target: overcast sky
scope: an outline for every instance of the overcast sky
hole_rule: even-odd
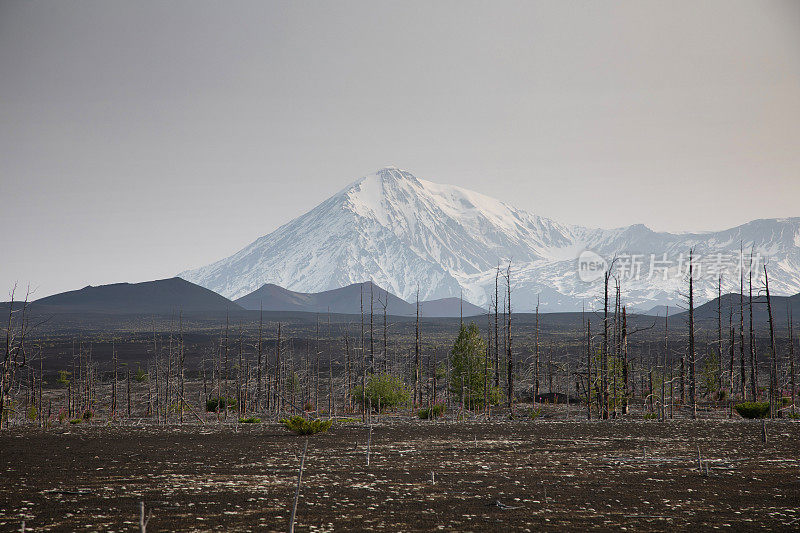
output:
[[[431,180],[471,188],[559,222],[598,227],[643,223],[658,231],[718,230],[757,218],[800,216],[800,1],[642,2],[311,2],[35,2],[0,0],[0,287],[5,294],[15,281],[36,287],[36,297],[93,284],[161,278],[220,259],[306,211],[362,175],[391,164]]]

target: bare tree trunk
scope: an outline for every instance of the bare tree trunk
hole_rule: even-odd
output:
[[[665,389],[667,378],[667,365],[668,343],[668,328],[669,306],[666,306],[665,311],[665,322],[664,345],[664,349],[662,359],[662,370],[661,405],[661,417],[662,423],[666,418],[666,393]]]
[[[796,391],[795,374],[794,338],[793,327],[793,320],[791,302],[787,302],[788,326],[789,355],[790,365],[790,380],[792,409],[792,416],[794,417],[796,413],[795,409]]]
[[[282,391],[280,378],[281,358],[281,324],[279,321],[277,331],[277,335],[275,353],[275,368],[274,391],[275,395],[273,404],[275,408],[276,413],[280,413],[282,405]]]
[[[728,400],[729,406],[729,416],[732,416],[732,411],[734,403],[734,394],[735,356],[735,329],[733,325],[733,308],[732,305],[729,309],[729,360],[729,396]]]
[[[507,319],[507,354],[508,374],[507,378],[508,382],[508,407],[513,417],[514,397],[514,390],[512,340],[512,315],[511,292],[511,265],[510,261],[507,270],[506,278],[507,284],[507,308],[508,312]]]
[[[112,339],[112,356],[114,372],[114,376],[112,384],[112,391],[111,414],[111,418],[113,421],[116,417],[117,403],[117,387],[118,371],[117,358],[114,341]]]
[[[753,315],[752,284],[752,256],[751,254],[750,265],[751,265],[749,275],[749,295],[748,299],[749,317],[749,356],[750,372],[751,392],[753,401],[758,401],[758,390],[757,367],[754,332]]]
[[[265,409],[264,402],[266,395],[266,387],[262,388],[262,381],[263,347],[262,339],[263,325],[263,304],[260,305],[260,312],[257,345],[257,358],[256,399],[257,409],[260,410]],[[262,395],[262,390],[264,394]]]
[[[693,251],[690,249],[689,260],[689,340],[690,380],[690,399],[692,410],[692,418],[696,420],[697,416],[696,380],[695,377],[695,341],[694,312],[693,285],[693,268],[692,259]]]
[[[179,359],[180,381],[180,397],[178,400],[180,423],[183,423],[183,416],[185,392],[185,348],[182,325],[182,311],[179,311]]]
[[[369,326],[370,338],[370,373],[375,373],[374,347],[374,308],[373,304],[374,298],[373,292],[374,284],[371,280],[370,285],[370,321]]]
[[[769,391],[770,417],[774,418],[778,416],[778,400],[777,395],[778,393],[777,358],[774,331],[774,327],[767,269],[766,264],[763,266],[765,277],[765,288],[769,323],[770,337],[770,350],[771,354],[770,369],[770,386]],[[791,305],[791,301],[787,301],[787,305]]]
[[[621,336],[620,345],[621,343],[622,361],[623,366],[622,369],[623,389],[622,410],[623,414],[627,414],[628,410],[629,386],[629,365],[628,358],[627,335],[627,321],[626,308],[622,306],[622,319]],[[652,367],[651,369],[651,383],[652,381]]]
[[[534,379],[534,389],[533,404],[535,407],[540,391],[540,350],[539,327],[539,297],[537,294],[537,304],[535,313],[535,356]]]
[[[420,369],[419,364],[420,353],[419,332],[419,289],[417,286],[416,299],[416,309],[415,332],[415,348],[414,371],[414,397],[413,404],[415,408],[418,404],[418,400],[421,404],[421,392],[419,388]]]
[[[600,370],[601,376],[601,415],[602,419],[609,419],[608,365],[608,287],[610,275],[610,271],[606,270],[604,277],[604,309],[603,332],[603,337],[601,349],[601,366]]]
[[[229,396],[230,397],[228,385],[229,371],[229,316],[226,311],[225,343],[224,358],[224,394],[225,398],[224,407],[224,414],[227,420],[228,412]]]
[[[587,394],[587,420],[591,420],[591,401],[592,379],[592,364],[591,341],[591,324],[590,319],[587,319],[586,342],[587,354],[587,386],[586,390]]]
[[[383,306],[383,357],[384,367],[383,369],[384,373],[388,373],[389,369],[389,365],[388,358],[389,360],[388,343],[388,332],[387,311],[389,300],[389,296],[388,291],[385,291],[385,302]]]
[[[495,299],[494,304],[495,308],[494,319],[494,370],[495,374],[494,381],[494,387],[499,390],[500,384],[499,348],[499,325],[498,320],[499,316],[499,278],[500,272],[498,263],[495,282]]]
[[[720,273],[718,277],[718,293],[717,304],[718,334],[718,338],[717,342],[718,346],[718,366],[717,370],[718,376],[718,396],[723,391],[723,367],[722,363],[723,351],[722,322],[721,299],[721,289],[722,277]]]

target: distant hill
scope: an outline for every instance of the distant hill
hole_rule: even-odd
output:
[[[785,329],[787,322],[787,309],[791,306],[795,324],[800,323],[800,293],[792,296],[771,296],[771,302],[773,317],[777,328]],[[721,308],[724,327],[727,327],[730,309],[734,312],[734,323],[738,324],[740,296],[737,292],[721,295]],[[768,313],[766,295],[756,296],[754,287],[753,306],[753,317],[754,323],[768,323]],[[716,298],[695,308],[695,319],[700,320],[717,319],[718,307],[718,299]],[[744,304],[745,322],[749,321],[748,295],[746,291],[743,300]],[[689,315],[684,307],[680,315]],[[672,307],[669,313],[672,314]]]
[[[41,312],[64,313],[74,313],[81,312],[115,314],[163,314],[180,311],[188,313],[233,310],[243,310],[239,305],[210,290],[176,277],[167,279],[136,283],[121,283],[97,286],[88,286],[79,290],[70,291],[42,298],[34,301],[32,307]]]
[[[425,301],[420,303],[421,311],[421,315],[427,317],[454,317],[459,316],[462,312],[461,306],[463,305],[463,316],[474,316],[486,314],[486,310],[458,298],[451,297],[447,298]]]
[[[383,314],[384,305],[388,302],[386,308],[387,314],[398,316],[413,316],[416,312],[415,304],[406,301],[370,282],[349,285],[341,288],[315,293],[301,293],[288,290],[274,284],[266,284],[255,291],[236,300],[237,304],[248,310],[281,311],[296,311],[326,313],[360,314],[363,296],[364,313],[369,313],[370,297],[372,297],[373,313]],[[450,317],[459,316],[461,301],[457,298],[446,298],[420,302],[420,314],[424,317]],[[484,310],[467,302],[463,302],[463,316],[471,316],[483,314]]]

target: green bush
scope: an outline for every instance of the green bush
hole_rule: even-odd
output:
[[[218,397],[207,400],[206,404],[206,408],[207,412],[216,412],[218,407],[220,411],[224,411],[227,407],[228,410],[236,410],[237,406],[237,402],[235,398]]]
[[[768,402],[744,402],[736,405],[734,407],[738,414],[744,418],[751,419],[766,418],[769,414],[770,407]]]
[[[312,420],[308,420],[301,416],[296,415],[286,419],[281,419],[280,422],[288,429],[300,435],[312,435],[317,433],[326,432],[332,425],[333,421],[331,420],[324,421],[319,419]]]
[[[137,369],[135,373],[135,378],[136,382],[141,383],[146,382],[149,378],[149,376],[147,372],[140,368],[137,368]]]
[[[38,418],[38,410],[35,406],[31,406],[27,411],[26,416],[28,420],[28,421],[33,422],[37,420]]]
[[[88,421],[92,419],[94,415],[93,411],[89,410],[87,410],[83,413],[82,418],[87,421]]]
[[[80,424],[82,421],[82,419],[78,418],[74,419],[70,419],[69,423],[72,424]]]
[[[420,419],[434,419],[440,417],[445,411],[446,407],[443,403],[438,403],[428,408],[424,408],[419,410],[417,414]]]
[[[541,414],[541,409],[533,409],[533,407],[530,411],[530,416],[532,420],[534,420],[538,418]]]
[[[261,418],[253,416],[245,418],[239,418],[239,423],[248,424],[254,424],[261,423]]]
[[[659,414],[650,412],[644,414],[643,417],[646,420],[653,420],[658,419],[658,415]]]
[[[782,407],[786,407],[791,406],[792,402],[792,401],[791,397],[782,397],[780,400],[780,406]]]
[[[374,374],[368,377],[366,387],[366,391],[359,385],[351,390],[351,395],[354,400],[360,404],[364,403],[371,404],[374,410],[397,407],[408,402],[410,394],[401,379],[390,374]]]

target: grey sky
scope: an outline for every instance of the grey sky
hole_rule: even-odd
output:
[[[90,284],[160,278],[222,258],[307,210],[360,176],[391,163],[431,180],[465,186],[560,222],[607,227],[642,222],[657,230],[712,230],[758,218],[800,216],[800,2],[424,2],[23,2],[0,0],[0,289],[30,282],[41,296]]]

